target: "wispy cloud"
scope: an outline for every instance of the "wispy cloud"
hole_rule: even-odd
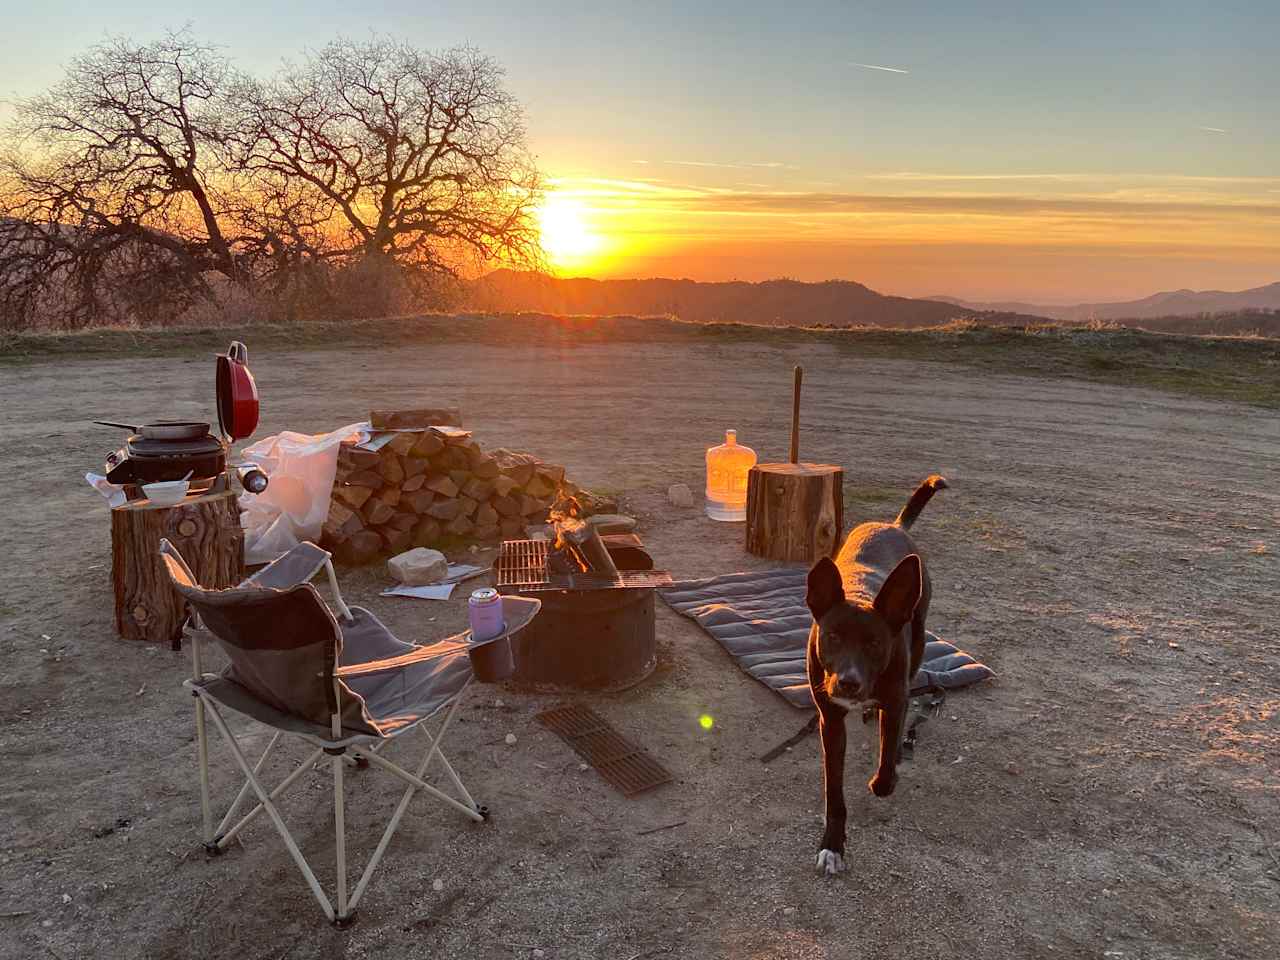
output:
[[[888,72],[899,74],[909,74],[910,70],[893,67],[857,62],[852,62],[851,65],[862,68],[867,69]]]
[[[1135,172],[1131,173],[1069,172],[1051,172],[967,173],[957,174],[904,171],[864,175],[871,180],[938,182],[995,181],[1047,181],[1081,183],[1130,180],[1181,183],[1263,184],[1280,182],[1280,177],[1264,176],[1197,175],[1191,174]]]
[[[668,164],[691,167],[729,169],[749,169],[756,168],[779,169],[796,169],[793,165],[777,161],[747,162],[748,161],[730,163],[696,160],[669,159],[661,162]]]
[[[1224,129],[1210,126],[1201,125],[1197,128],[1203,131],[1219,134],[1226,134],[1228,131]]]

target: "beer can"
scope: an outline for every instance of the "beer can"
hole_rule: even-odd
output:
[[[492,639],[503,632],[504,622],[501,598],[497,590],[492,588],[481,588],[472,592],[469,599],[469,622],[474,642],[481,642]]]

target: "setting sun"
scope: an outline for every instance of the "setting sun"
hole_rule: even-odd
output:
[[[587,207],[578,199],[552,194],[544,203],[539,212],[539,226],[542,246],[552,263],[558,266],[579,265],[594,258],[603,245],[602,237],[590,227]]]

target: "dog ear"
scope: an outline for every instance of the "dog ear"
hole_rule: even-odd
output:
[[[839,570],[829,557],[824,556],[819,559],[808,574],[807,581],[806,603],[815,619],[819,619],[833,607],[844,600],[844,594],[842,580]]]
[[[919,555],[911,554],[904,558],[889,575],[874,600],[874,608],[890,625],[895,630],[899,630],[911,619],[922,595],[922,565]]]

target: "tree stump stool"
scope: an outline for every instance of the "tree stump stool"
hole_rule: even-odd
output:
[[[746,515],[746,548],[749,553],[778,561],[811,563],[822,556],[832,556],[838,548],[843,531],[843,469],[835,465],[801,463],[758,464],[748,472]]]
[[[189,497],[177,505],[156,505],[147,500],[132,501],[111,510],[112,560],[116,630],[123,639],[179,643],[186,603],[173,587],[159,554],[160,539],[167,538],[178,549],[201,584],[214,589],[235,586],[245,577],[243,542],[244,536],[235,494],[227,490],[214,493]]]

